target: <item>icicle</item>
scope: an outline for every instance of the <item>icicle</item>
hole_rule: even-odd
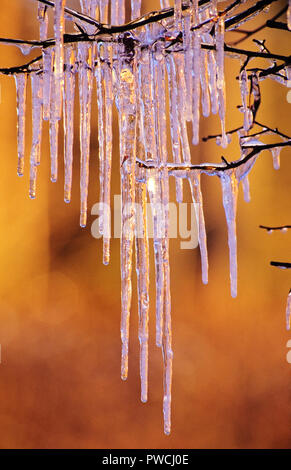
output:
[[[291,0],[289,0],[288,4],[287,17],[287,21],[288,29],[291,30]]]
[[[47,39],[48,19],[47,11],[47,7],[45,4],[39,3],[38,4],[38,12],[39,28],[40,34],[39,32],[40,41],[43,41]]]
[[[121,296],[122,300],[121,327],[122,352],[121,365],[121,378],[126,381],[128,374],[128,355],[129,323],[131,303],[132,287],[131,282],[133,241],[135,226],[135,175],[136,153],[136,100],[135,65],[133,52],[129,50],[131,39],[129,35],[126,35],[119,44],[118,57],[119,88],[118,92],[119,96],[120,130],[120,147],[121,181],[122,219],[121,242]],[[126,39],[127,48],[122,43]]]
[[[80,220],[80,226],[82,227],[86,226],[87,216],[87,200],[88,194],[89,172],[90,140],[91,101],[92,89],[92,46],[85,43],[78,43],[78,50],[79,72],[79,87],[80,109],[80,187],[81,197]]]
[[[140,17],[141,5],[141,0],[131,0],[131,18],[132,20],[136,19]]]
[[[163,288],[164,292],[163,298],[164,302],[163,342],[162,347],[163,352],[164,374],[164,393],[163,404],[164,426],[164,433],[169,436],[171,429],[171,398],[172,376],[172,363],[173,359],[172,342],[171,309],[170,282],[169,246],[169,178],[167,168],[163,168],[162,173],[162,184],[161,191],[164,216],[164,236],[162,240],[162,256],[163,278],[164,284]]]
[[[155,256],[156,278],[156,345],[161,347],[163,338],[164,313],[165,289],[164,285],[165,279],[162,265],[163,247],[163,241],[164,235],[161,235],[161,222],[163,228],[163,223],[164,217],[160,207],[163,203],[163,187],[166,185],[164,180],[166,169],[159,174],[155,174],[151,185],[148,184],[148,189],[151,201],[154,211],[153,217],[154,221],[154,246]],[[157,44],[156,52],[152,57],[151,63],[152,69],[151,73],[153,90],[155,91],[153,105],[157,154],[156,164],[165,166],[167,162],[166,130],[165,109],[165,80],[164,59],[163,52],[161,48],[161,44]],[[159,207],[155,208],[156,204]]]
[[[43,68],[43,84],[43,119],[48,120],[50,116],[50,109],[51,87],[51,82],[53,66],[53,48],[42,48]],[[40,41],[44,41],[47,39],[48,21],[48,17],[47,6],[43,4],[39,3],[38,10],[38,17],[40,25]]]
[[[56,0],[55,4],[54,23],[55,44],[54,51],[54,69],[51,79],[50,76],[50,68],[49,57],[48,60],[48,70],[46,70],[47,76],[46,93],[49,93],[49,86],[50,88],[50,105],[49,110],[50,114],[49,118],[50,122],[50,127],[49,131],[50,135],[51,172],[51,181],[56,183],[58,172],[58,136],[59,120],[61,119],[63,86],[64,54],[63,42],[64,24],[64,8],[65,0]],[[45,118],[48,118],[48,106],[49,106],[46,95],[46,101]],[[50,80],[50,85],[48,83]]]
[[[72,175],[73,151],[74,125],[74,106],[75,84],[75,72],[73,69],[75,62],[75,55],[72,47],[67,45],[65,52],[64,97],[63,103],[64,107],[63,117],[64,137],[64,168],[65,172],[64,191],[64,199],[66,203],[69,203],[71,199]]]
[[[54,25],[55,42],[54,67],[54,86],[55,90],[54,99],[55,115],[58,120],[61,118],[62,102],[63,75],[64,69],[64,47],[63,43],[64,25],[64,10],[65,0],[55,0]]]
[[[252,124],[252,114],[249,108],[248,109],[247,101],[249,93],[248,90],[248,80],[247,73],[245,69],[243,69],[240,75],[239,79],[240,83],[240,87],[242,102],[242,108],[244,115],[244,130],[247,131],[249,130]]]
[[[204,117],[208,117],[210,114],[210,102],[209,93],[208,88],[209,90],[208,75],[208,66],[207,55],[207,51],[201,49],[201,70],[200,77],[201,81],[202,99],[202,112]]]
[[[232,297],[237,297],[237,249],[236,226],[237,197],[238,193],[238,182],[234,170],[226,170],[219,173],[222,186],[223,198],[223,204],[225,212],[228,230],[229,259],[230,266],[230,270],[231,292]]]
[[[52,183],[57,181],[58,169],[58,137],[59,121],[54,119],[53,120],[51,116],[50,121],[49,133],[50,137],[50,145],[51,167],[51,179]],[[54,92],[52,95],[52,99],[54,99]]]
[[[200,172],[196,170],[190,172],[189,181],[191,189],[192,197],[195,209],[196,219],[197,220],[198,238],[201,257],[202,280],[204,284],[208,284],[208,261],[207,242],[205,225],[202,196],[200,182]]]
[[[188,98],[187,95],[185,79],[184,70],[184,58],[179,54],[173,54],[176,72],[176,82],[174,86],[178,87],[177,88],[177,99],[179,132],[181,141],[183,160],[186,163],[191,163],[191,155],[189,143],[185,116],[186,102]]]
[[[225,87],[224,64],[224,18],[220,17],[216,24],[216,32],[215,36],[216,40],[217,68],[217,84],[218,94],[219,114],[221,122],[222,136],[222,147],[227,147],[228,143],[225,130],[225,112],[226,108],[225,93]]]
[[[214,115],[218,112],[218,96],[216,78],[216,70],[217,68],[215,55],[213,51],[207,51],[208,64],[209,84],[209,89],[211,104],[211,110]]]
[[[182,16],[182,0],[174,0],[174,20],[176,32],[179,32],[181,28]]]
[[[286,315],[286,326],[287,330],[290,330],[291,326],[291,289],[290,291],[287,298]]]
[[[173,158],[175,163],[180,163],[181,161],[180,147],[179,134],[179,126],[177,104],[178,106],[177,99],[178,101],[177,92],[177,83],[175,69],[175,64],[173,54],[169,54],[167,58],[167,65],[169,88],[170,119],[171,138]],[[177,202],[183,202],[183,182],[181,178],[176,178],[176,196]]]
[[[163,290],[164,282],[164,275],[162,261],[162,238],[164,234],[163,223],[163,219],[161,197],[160,180],[158,170],[154,169],[149,172],[147,183],[147,187],[150,200],[153,220],[153,236],[154,246],[155,266],[156,288],[156,344],[158,347],[162,347],[163,330],[163,326],[164,288]]]
[[[33,48],[34,47],[29,44],[20,44],[22,45],[18,45],[19,49],[21,50],[22,54],[26,56],[27,55],[32,51]]]
[[[273,158],[273,166],[275,170],[281,169],[280,168],[280,154],[281,148],[279,147],[275,147],[271,149],[272,156]]]
[[[42,53],[43,57],[43,77],[44,81],[43,98],[43,120],[49,120],[50,116],[50,112],[51,90],[52,83],[53,57],[53,53],[54,55],[53,49],[47,48],[49,49],[43,49]]]
[[[157,152],[156,147],[153,109],[154,89],[151,78],[150,55],[148,48],[147,48],[141,52],[140,63],[138,70],[139,76],[139,101],[141,129],[141,135],[143,140],[143,144],[145,152],[145,160],[156,158]]]
[[[146,402],[148,394],[148,339],[149,333],[148,329],[149,313],[149,259],[148,242],[147,225],[146,202],[146,183],[142,182],[136,184],[136,202],[137,206],[136,219],[136,267],[137,277],[138,299],[139,321],[139,327],[140,357],[141,398],[141,402]]]
[[[123,0],[117,0],[118,4],[117,9],[118,20],[118,24],[120,24],[120,25],[125,23],[125,1]]]
[[[192,47],[193,37],[191,29],[192,25],[191,20],[191,16],[190,14],[186,16],[185,15],[184,20],[183,41],[185,53],[184,54],[185,69],[185,73],[186,95],[187,97],[185,105],[185,117],[187,121],[192,121],[192,70],[193,58]]]
[[[35,198],[36,194],[36,184],[37,166],[40,161],[41,140],[42,128],[42,92],[43,82],[42,75],[34,72],[30,74],[31,81],[32,97],[32,145],[30,159],[30,178],[29,195],[31,199]]]
[[[201,60],[200,56],[201,52],[200,39],[200,34],[198,30],[194,30],[193,35],[193,91],[192,98],[193,102],[192,107],[193,115],[193,119],[192,123],[193,131],[192,143],[196,146],[199,142],[199,131],[200,109],[200,74]]]
[[[112,105],[113,101],[112,78],[111,64],[112,60],[112,48],[106,44],[104,46],[104,62],[102,62],[103,73],[105,114],[105,144],[104,167],[103,185],[104,184],[103,194],[105,206],[107,209],[103,217],[103,262],[106,266],[109,262],[110,256],[110,209],[109,211],[110,203],[111,168],[112,156]]]
[[[250,191],[249,178],[247,174],[242,180],[243,191],[244,197],[245,202],[250,202],[251,198],[250,195]]]
[[[100,193],[99,200],[101,207],[104,203],[104,160],[105,142],[104,125],[105,117],[104,119],[105,111],[104,82],[102,79],[102,73],[100,55],[100,50],[101,46],[99,43],[97,53],[97,65],[95,69],[96,82],[97,92],[98,114],[98,134],[99,156],[99,179]],[[99,228],[101,235],[103,232],[103,225],[102,221],[104,214],[104,212],[100,218],[101,223],[100,223]]]
[[[18,153],[18,159],[17,172],[18,176],[23,176],[24,170],[25,141],[25,123],[26,101],[27,74],[23,73],[19,73],[14,76],[16,85],[17,112],[17,131]]]
[[[169,8],[170,7],[170,3],[169,0],[160,0],[161,9]]]
[[[111,0],[111,25],[118,25],[118,0]]]

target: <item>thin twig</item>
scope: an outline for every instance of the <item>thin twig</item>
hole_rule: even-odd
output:
[[[270,226],[259,225],[259,228],[264,229],[268,231],[273,231],[278,230],[280,231],[286,229],[286,230],[291,228],[291,225],[275,226],[274,227]]]
[[[271,261],[270,264],[272,266],[278,267],[282,269],[290,269],[291,267],[291,263],[289,262],[285,262]]]

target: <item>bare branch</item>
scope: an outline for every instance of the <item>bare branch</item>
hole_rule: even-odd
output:
[[[270,264],[272,266],[278,267],[282,269],[290,269],[291,267],[291,263],[289,262],[285,262],[271,261]]]
[[[269,226],[259,225],[259,228],[266,230],[269,232],[276,231],[286,231],[291,228],[291,225],[273,226]]]

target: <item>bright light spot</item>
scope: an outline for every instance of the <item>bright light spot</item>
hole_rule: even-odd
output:
[[[149,177],[147,181],[148,191],[154,191],[155,189],[155,179],[153,177]]]

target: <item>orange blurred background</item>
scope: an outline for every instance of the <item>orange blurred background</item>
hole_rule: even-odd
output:
[[[2,356],[0,372],[0,448],[287,448],[291,442],[291,366],[286,359],[286,344],[291,334],[285,331],[285,306],[290,283],[290,273],[269,266],[270,260],[290,261],[291,234],[274,233],[270,236],[258,228],[258,224],[279,225],[291,223],[290,187],[291,173],[290,148],[281,151],[281,170],[274,171],[270,152],[262,153],[250,175],[251,203],[245,203],[240,192],[238,208],[238,246],[239,292],[237,300],[230,297],[227,234],[219,179],[207,176],[202,177],[210,266],[208,287],[201,282],[199,249],[181,251],[178,240],[171,241],[171,278],[174,358],[173,383],[172,430],[170,437],[163,436],[162,417],[162,357],[154,342],[154,266],[151,264],[151,287],[149,379],[149,403],[140,403],[136,283],[134,274],[130,345],[129,377],[127,382],[120,381],[120,307],[119,240],[112,240],[112,257],[109,267],[102,266],[102,243],[91,236],[90,227],[95,218],[89,212],[99,195],[96,91],[93,96],[88,227],[84,230],[79,227],[79,192],[78,103],[76,107],[73,196],[70,206],[63,202],[62,134],[60,137],[60,173],[58,183],[49,182],[49,153],[48,126],[44,125],[41,165],[39,169],[36,201],[28,198],[29,155],[31,142],[30,85],[28,91],[25,177],[16,177],[17,162],[15,85],[12,77],[1,76],[0,135],[0,217],[2,229],[0,236],[0,337]],[[39,37],[35,1],[1,0],[0,36],[31,39]],[[290,118],[291,104],[287,102],[287,88],[267,79],[261,83],[262,103],[257,119],[290,135]],[[227,129],[241,125],[242,115],[235,107],[241,103],[238,82],[239,61],[227,58],[226,63],[227,97]],[[290,55],[290,33],[266,29],[254,37],[266,40],[267,47],[274,52]],[[36,52],[24,58],[17,47],[0,44],[0,67],[23,64]],[[219,161],[223,150],[211,142],[192,149],[194,162]],[[118,120],[115,114],[112,194],[119,194]],[[201,136],[220,132],[218,116],[202,119]],[[281,0],[247,26],[254,29],[287,3]],[[230,161],[239,157],[235,136],[233,142],[222,154]],[[158,8],[156,0],[143,3],[143,12]],[[250,39],[239,47],[256,48]],[[268,65],[256,60],[249,66]],[[70,1],[69,6],[78,7],[77,1]],[[239,37],[233,33],[229,40]]]

